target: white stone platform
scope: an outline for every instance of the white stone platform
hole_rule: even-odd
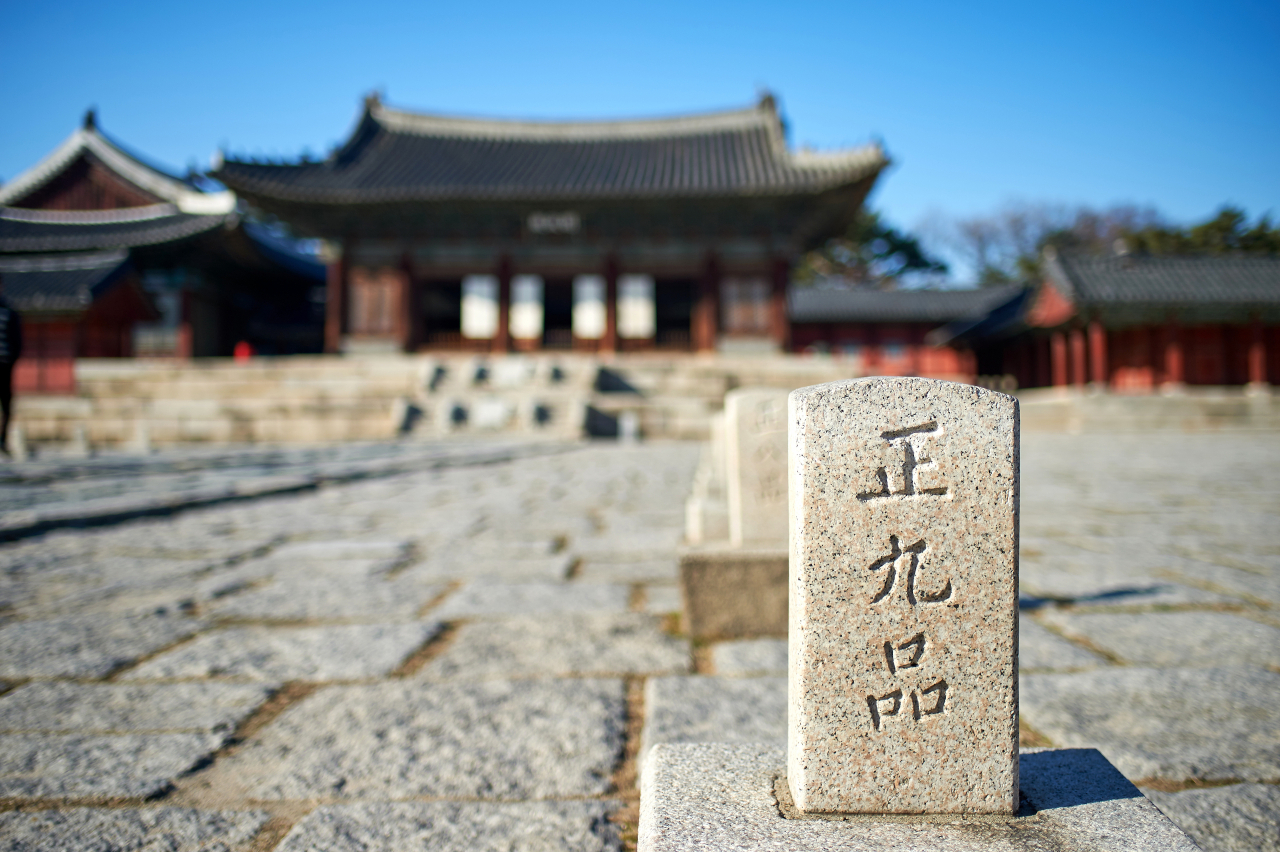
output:
[[[1188,852],[1199,848],[1094,749],[1029,750],[1022,753],[1020,763],[1022,808],[1016,817],[898,816],[874,815],[827,818],[786,818],[774,788],[785,772],[786,750],[772,744],[657,745],[648,757],[643,778],[639,832],[639,852],[721,852],[799,852],[839,850],[911,852],[1017,852],[1021,850],[1126,850],[1130,852]]]

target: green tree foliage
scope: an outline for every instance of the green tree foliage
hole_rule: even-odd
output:
[[[1042,250],[1049,244],[1061,249],[1102,253],[1120,250],[1138,254],[1169,254],[1280,253],[1280,231],[1265,214],[1251,225],[1245,211],[1227,205],[1206,221],[1184,227],[1171,225],[1153,209],[1124,205],[1100,210],[1038,204],[1008,204],[995,214],[956,221],[943,229],[942,238],[974,268],[978,285],[985,286],[1041,279]]]
[[[1187,228],[1150,227],[1125,234],[1126,244],[1131,251],[1149,254],[1224,254],[1229,253],[1280,254],[1280,227],[1273,227],[1267,214],[1251,226],[1244,211],[1227,205],[1209,220]]]
[[[820,249],[808,253],[801,260],[793,277],[798,285],[811,285],[825,281],[839,281],[850,287],[892,289],[905,284],[915,285],[946,273],[946,264],[928,255],[915,236],[903,232],[886,223],[877,212],[862,211],[844,236],[829,241]]]

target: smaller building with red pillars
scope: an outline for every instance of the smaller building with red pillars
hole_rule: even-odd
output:
[[[1012,374],[1019,387],[1095,387],[1123,393],[1143,393],[1184,386],[1263,385],[1280,381],[1280,257],[1248,255],[1152,256],[1127,253],[1091,254],[1049,250],[1044,253],[1044,279],[1021,306],[1011,303],[979,320],[952,324],[932,334],[933,343],[971,347],[979,372]]]

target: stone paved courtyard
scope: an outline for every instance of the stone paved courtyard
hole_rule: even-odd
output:
[[[632,839],[642,752],[657,741],[782,741],[785,719],[785,642],[768,639],[694,647],[680,634],[676,552],[698,447],[687,444],[531,446],[388,445],[341,454],[192,453],[15,466],[0,495],[14,539],[0,548],[0,850],[133,849],[212,850],[592,850],[620,848]],[[1025,745],[1097,746],[1206,849],[1280,849],[1280,442],[1271,434],[1081,436],[1030,434],[1023,443],[1021,697]],[[99,526],[38,531],[18,517],[34,502],[64,523],[81,507]],[[233,468],[236,498],[178,512],[184,496],[224,487]],[[143,509],[158,493],[168,514],[138,518],[102,509],[104,499]]]

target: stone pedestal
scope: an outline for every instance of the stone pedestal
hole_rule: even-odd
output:
[[[642,785],[639,852],[727,851],[796,852],[839,850],[914,852],[1053,850],[1123,850],[1130,852],[1188,852],[1199,848],[1094,749],[1029,750],[1020,755],[1020,808],[1016,815],[875,815],[799,817],[788,806],[785,750],[775,745],[656,745],[648,756]]]
[[[694,639],[733,639],[786,635],[788,628],[788,553],[782,549],[766,550],[708,549],[688,552],[681,556],[680,578],[687,632]]]

